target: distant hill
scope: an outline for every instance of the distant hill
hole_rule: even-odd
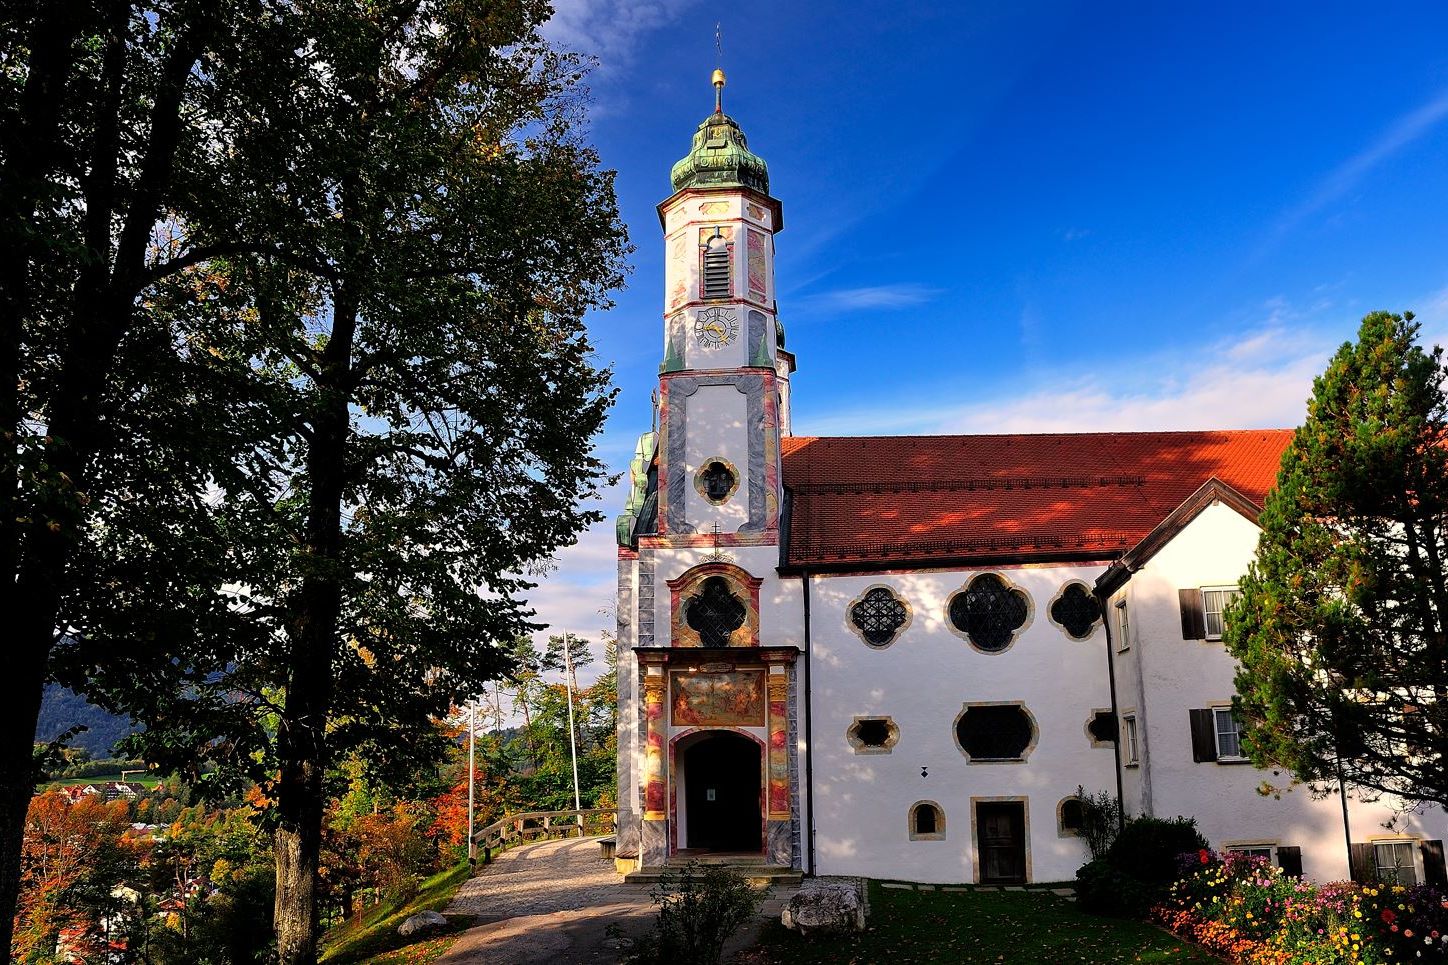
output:
[[[85,725],[88,729],[71,740],[70,746],[84,748],[95,759],[111,757],[114,743],[139,729],[126,718],[112,714],[88,702],[85,697],[58,684],[46,685],[36,733],[36,741],[51,741],[76,724]]]

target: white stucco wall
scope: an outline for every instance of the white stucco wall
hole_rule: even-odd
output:
[[[1093,581],[1103,568],[1096,565],[1010,568],[996,571],[1029,594],[1035,612],[1026,628],[1004,653],[981,653],[950,629],[946,615],[947,600],[976,572],[945,571],[864,576],[815,577],[811,579],[815,845],[819,873],[863,875],[943,883],[975,881],[971,798],[1001,796],[1027,798],[1029,874],[1033,881],[1070,880],[1087,853],[1080,838],[1058,836],[1056,804],[1082,785],[1089,791],[1115,790],[1111,747],[1092,747],[1085,730],[1094,708],[1110,707],[1103,630],[1082,641],[1072,640],[1047,617],[1047,606],[1068,580]],[[1022,701],[1037,724],[1037,740],[1025,763],[970,764],[955,740],[955,721],[966,702]],[[883,651],[868,647],[846,624],[847,608],[868,586],[889,585],[909,602],[914,616],[901,637]],[[900,728],[899,742],[887,754],[857,754],[845,737],[854,716],[890,716]],[[936,801],[946,813],[945,840],[909,840],[907,816],[912,803],[923,800]]]
[[[1289,776],[1239,763],[1193,762],[1189,709],[1231,704],[1236,663],[1220,641],[1183,640],[1178,590],[1237,584],[1254,554],[1259,530],[1256,525],[1225,505],[1216,504],[1203,511],[1151,559],[1112,600],[1127,599],[1134,633],[1130,651],[1117,654],[1120,702],[1123,712],[1136,703],[1144,740],[1142,768],[1126,768],[1123,775],[1128,809],[1164,817],[1183,815],[1195,817],[1202,832],[1216,848],[1253,841],[1301,847],[1304,875],[1320,880],[1345,879],[1349,873],[1340,797],[1336,794],[1316,800],[1306,787],[1293,787]],[[1397,835],[1383,827],[1398,812],[1391,802],[1351,802],[1352,839],[1356,842]],[[1409,835],[1431,838],[1448,836],[1448,821],[1439,809],[1401,820]],[[1279,791],[1275,794],[1258,793],[1265,782]],[[1142,787],[1149,782],[1149,803]]]

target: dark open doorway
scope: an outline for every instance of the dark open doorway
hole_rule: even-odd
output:
[[[976,804],[976,829],[980,872],[979,881],[984,884],[1023,884],[1027,881],[1025,822],[1025,804],[1020,801],[980,802]]]
[[[687,841],[683,843],[686,848],[725,852],[759,852],[762,848],[761,782],[762,762],[760,744],[742,735],[722,730],[705,736],[686,746],[681,753],[684,774]]]

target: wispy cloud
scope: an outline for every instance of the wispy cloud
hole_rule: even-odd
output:
[[[837,311],[888,310],[916,306],[929,302],[942,293],[942,289],[914,283],[895,284],[845,289],[840,289],[812,296],[807,300],[816,306]]]
[[[1271,234],[1258,253],[1263,254],[1304,221],[1349,193],[1376,167],[1427,133],[1448,117],[1448,90],[1443,90],[1415,109],[1398,118],[1377,139],[1327,174],[1301,203],[1286,212],[1275,224]]]
[[[554,0],[554,15],[542,30],[547,38],[566,47],[596,55],[604,72],[619,69],[631,63],[644,36],[676,19],[683,11],[694,4],[696,0]]]

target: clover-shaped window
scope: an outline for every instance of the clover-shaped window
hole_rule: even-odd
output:
[[[1035,744],[1036,731],[1032,717],[1020,703],[967,705],[956,721],[956,741],[972,763],[987,762],[1023,762]]]
[[[1030,615],[1030,600],[1023,591],[1012,586],[996,574],[987,573],[978,576],[965,588],[954,595],[949,602],[948,614],[951,625],[978,649],[990,653],[1000,652],[1008,648],[1018,633],[1028,622]]]
[[[1049,607],[1050,619],[1073,639],[1082,640],[1089,638],[1102,618],[1099,600],[1081,582],[1071,582],[1066,585]]]
[[[719,576],[711,576],[704,580],[699,592],[685,602],[685,621],[699,636],[701,645],[708,647],[728,647],[732,634],[743,625],[747,612],[745,604],[734,595],[727,580]]]
[[[891,717],[855,717],[846,732],[847,740],[854,749],[856,754],[888,753],[899,740],[900,730]]]
[[[739,478],[733,467],[725,460],[716,458],[709,461],[699,470],[695,482],[697,491],[711,504],[718,505],[727,502],[739,486]]]
[[[888,587],[878,586],[869,589],[850,606],[848,615],[851,626],[868,646],[882,648],[894,642],[910,621],[908,605]]]

